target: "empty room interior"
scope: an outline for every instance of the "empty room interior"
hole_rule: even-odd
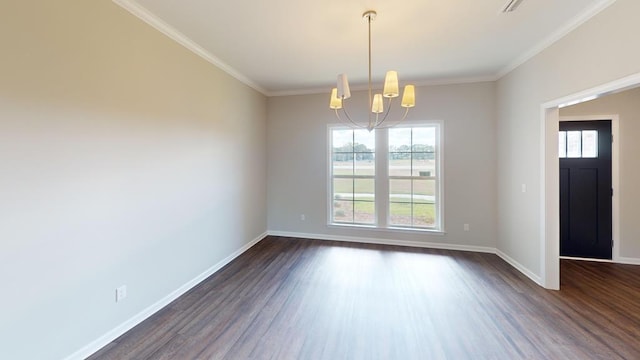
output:
[[[0,275],[3,284],[0,319],[0,359],[640,359],[640,165],[640,46],[640,0],[326,1],[313,3],[296,1],[113,0],[5,1],[0,12]]]

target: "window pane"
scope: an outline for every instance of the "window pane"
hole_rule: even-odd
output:
[[[332,144],[334,152],[353,152],[353,130],[332,130]]]
[[[375,152],[375,130],[370,132],[366,130],[353,130],[354,141],[354,152]]]
[[[435,180],[413,180],[413,203],[428,203],[433,204],[435,201]]]
[[[361,154],[356,154],[355,169],[355,175],[366,175],[375,176],[375,162],[373,153],[363,153]]]
[[[391,179],[389,183],[389,197],[390,201],[395,202],[411,202],[411,196],[412,192],[411,185],[412,180],[396,179]]]
[[[375,187],[375,183],[374,179],[354,179],[354,199],[359,200],[374,201]]]
[[[598,132],[595,130],[583,130],[582,133],[582,157],[587,158],[598,158]]]
[[[567,157],[572,158],[581,158],[581,131],[567,131]]]
[[[429,159],[429,155],[433,155],[434,154],[420,153],[413,153],[413,158],[412,167],[413,167],[411,175],[414,176],[435,176],[435,160]]]
[[[389,209],[389,221],[390,225],[394,225],[409,226],[412,224],[412,203],[403,203],[391,202]]]
[[[358,223],[371,224],[375,224],[375,203],[371,201],[354,201],[354,222]]]
[[[389,138],[388,140],[389,144],[389,152],[411,152],[411,128],[393,128],[388,130]]]
[[[350,201],[353,197],[353,179],[333,179],[333,200],[344,200],[349,199]]]
[[[435,128],[431,127],[424,127],[422,128],[413,128],[412,140],[413,146],[413,151],[419,151],[434,152],[436,144],[435,141]]]
[[[332,165],[333,169],[333,176],[340,175],[353,175],[353,169],[354,165],[353,158],[353,153],[334,153],[332,157],[333,163]]]
[[[374,178],[375,174],[375,133],[364,130],[350,130],[332,130],[332,173],[333,191],[332,198],[333,222],[348,223],[358,223],[375,224],[375,182]],[[371,176],[371,179],[357,179],[353,176]]]
[[[567,154],[567,135],[565,131],[560,131],[559,134],[559,157],[562,158],[566,158]]]
[[[389,176],[411,176],[411,153],[389,153]]]
[[[413,204],[413,226],[420,226],[431,227],[435,225],[435,208],[433,204]]]
[[[333,221],[338,222],[344,222],[353,223],[353,202],[349,201],[345,201],[333,200]]]

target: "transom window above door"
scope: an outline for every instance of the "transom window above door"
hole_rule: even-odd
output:
[[[579,130],[577,131],[559,131],[559,158],[598,158],[598,130]]]

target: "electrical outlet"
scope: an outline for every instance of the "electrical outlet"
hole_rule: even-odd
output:
[[[464,224],[463,227],[464,231],[466,232],[470,231],[470,227],[469,224]]]
[[[116,288],[116,302],[119,302],[123,300],[127,297],[127,289],[126,285],[119,286],[121,287]]]
[[[300,220],[303,221],[307,220],[306,219],[306,218],[305,214],[301,214],[300,216]]]

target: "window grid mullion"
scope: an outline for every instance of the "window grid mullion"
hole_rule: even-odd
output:
[[[352,148],[352,159],[353,157],[352,166],[352,189],[351,187],[352,192],[351,196],[352,210],[352,223],[357,223],[355,217],[356,217],[355,204],[356,206],[355,199],[355,180],[356,170],[355,163],[356,165],[355,143],[355,132],[352,131],[351,136],[352,134],[352,142],[351,140]]]
[[[414,192],[413,185],[413,179],[408,181],[410,181],[410,192],[409,196],[410,212],[410,223],[413,228],[414,224],[414,215],[413,192]],[[409,154],[410,158],[409,175],[412,176],[413,174],[413,129],[411,129],[410,134]]]

